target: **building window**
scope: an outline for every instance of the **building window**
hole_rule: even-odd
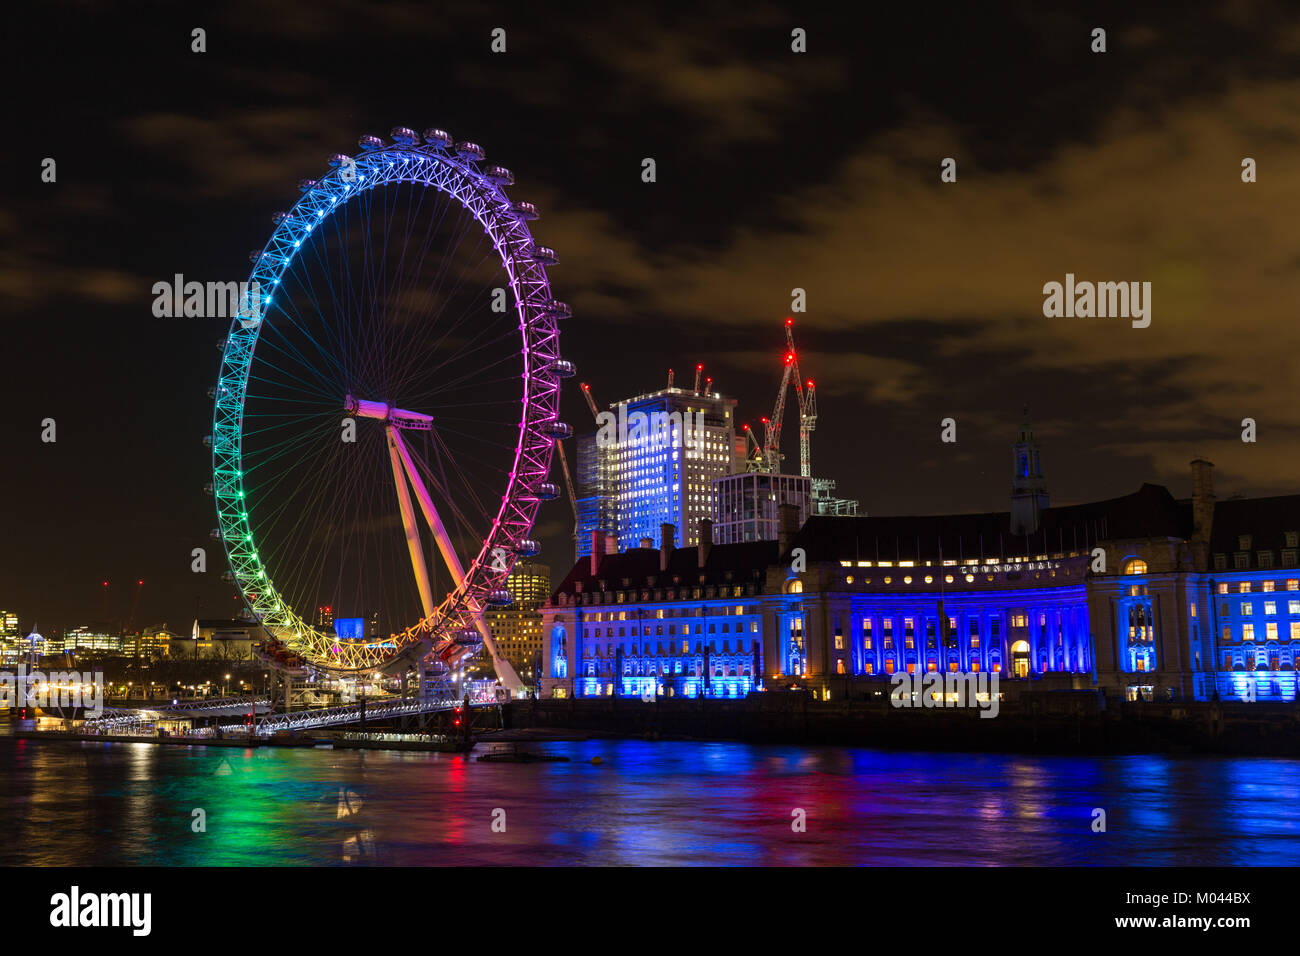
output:
[[[1248,581],[1239,582],[1239,592],[1244,594],[1252,592],[1252,583]]]
[[[1242,535],[1238,537],[1238,549],[1241,551],[1250,551],[1252,544],[1252,535]]]
[[[1242,637],[1243,641],[1253,641],[1254,637],[1254,633],[1253,624],[1249,623],[1243,624],[1243,633]]]
[[[1125,562],[1123,569],[1123,574],[1130,575],[1139,575],[1148,573],[1148,567],[1145,561],[1139,558],[1133,558]]]
[[[1213,559],[1214,563],[1214,569],[1219,571],[1226,570],[1227,566],[1225,554],[1215,554]]]
[[[1234,555],[1234,568],[1241,570],[1249,569],[1249,555],[1246,553],[1238,553]]]
[[[1272,551],[1269,550],[1257,552],[1258,567],[1263,568],[1272,568]]]

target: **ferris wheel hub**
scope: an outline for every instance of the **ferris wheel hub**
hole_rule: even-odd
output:
[[[395,408],[386,403],[363,400],[349,394],[345,398],[344,406],[348,413],[363,418],[373,418],[400,429],[431,430],[433,419],[432,415]]]

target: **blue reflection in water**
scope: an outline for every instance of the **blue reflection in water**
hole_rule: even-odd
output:
[[[2,864],[317,865],[321,864],[856,865],[1295,865],[1300,862],[1300,760],[1147,756],[1097,757],[906,753],[825,747],[765,747],[731,743],[600,741],[549,744],[540,749],[569,756],[573,762],[530,765],[480,764],[454,755],[281,749],[238,750],[145,745],[41,743],[0,738],[0,809],[11,836],[0,847]],[[1092,832],[1094,810],[1106,812],[1107,832]],[[194,832],[195,809],[205,815],[206,831]]]

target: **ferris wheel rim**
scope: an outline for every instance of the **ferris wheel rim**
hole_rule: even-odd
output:
[[[493,591],[502,587],[536,520],[556,438],[545,430],[559,419],[559,375],[550,373],[563,365],[558,351],[559,319],[568,314],[552,297],[545,265],[555,262],[553,251],[536,245],[526,222],[537,216],[532,204],[512,202],[504,193],[513,176],[483,162],[482,152],[451,151],[441,139],[419,144],[368,145],[361,143],[367,151],[355,157],[334,156],[331,171],[319,180],[303,180],[303,195],[280,218],[249,273],[249,290],[271,290],[248,304],[233,318],[225,340],[215,396],[212,438],[213,493],[222,543],[236,588],[250,613],[316,669],[336,673],[358,673],[404,666],[431,652],[452,663],[469,652],[449,636],[472,625]],[[494,519],[458,586],[431,612],[395,637],[358,647],[334,641],[332,661],[326,638],[304,621],[275,587],[269,570],[261,561],[246,505],[243,470],[244,409],[257,340],[282,278],[289,271],[304,241],[352,198],[382,186],[404,183],[433,188],[460,203],[483,229],[498,254],[514,299],[523,362],[521,411],[510,474]]]

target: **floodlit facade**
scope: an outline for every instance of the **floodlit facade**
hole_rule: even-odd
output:
[[[699,520],[713,518],[713,480],[738,470],[733,414],[736,401],[716,393],[699,393],[685,389],[671,388],[618,403],[616,419],[609,431],[612,453],[611,474],[617,490],[617,535],[621,549],[636,547],[645,539],[657,540],[660,527],[667,523],[680,530],[681,546],[695,545]],[[598,430],[597,443],[603,443]]]
[[[716,535],[705,521],[696,548],[677,547],[674,527],[661,528],[658,547],[613,549],[594,534],[589,557],[574,566],[542,613],[546,649],[543,694],[554,696],[734,696],[756,691],[800,686],[826,699],[872,695],[895,673],[987,672],[1040,689],[1098,689],[1115,698],[1163,700],[1296,700],[1300,636],[1300,495],[1216,501],[1210,462],[1192,462],[1192,498],[1176,500],[1165,487],[1147,483],[1130,496],[1052,508],[1032,433],[1026,425],[1017,444],[1011,510],[981,514],[896,517],[810,516],[792,536],[794,506],[787,503],[776,541],[711,544]]]

